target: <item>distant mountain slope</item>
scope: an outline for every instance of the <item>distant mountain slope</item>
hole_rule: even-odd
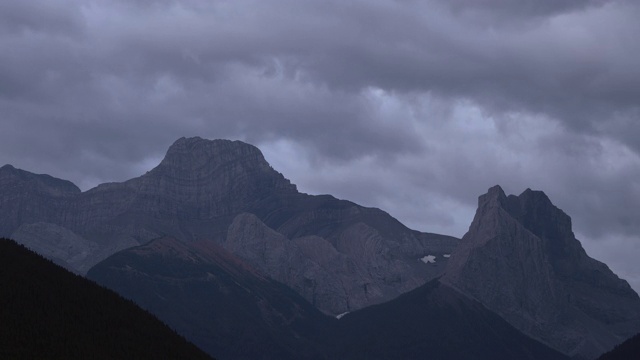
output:
[[[120,183],[107,183],[82,193],[71,183],[44,175],[37,175],[8,166],[0,167],[0,236],[9,236],[52,259],[82,274],[95,264],[120,250],[139,245],[160,237],[169,236],[185,241],[213,240],[239,256],[266,275],[286,284],[327,314],[338,314],[389,300],[442,274],[447,261],[443,255],[451,253],[458,242],[457,238],[410,230],[384,211],[365,207],[327,195],[315,196],[299,193],[293,184],[270,166],[256,147],[239,141],[181,138],[172,145],[159,165],[142,176]],[[425,263],[419,259],[432,255],[437,261]],[[260,234],[280,241],[272,242],[256,238]],[[263,247],[256,248],[247,244],[262,240]],[[255,232],[244,225],[254,226]]]
[[[627,282],[619,278],[604,264],[589,257],[573,234],[570,217],[553,205],[543,192],[528,189],[518,196],[511,195],[507,197],[498,185],[479,198],[477,212],[468,232],[450,258],[443,281],[487,306],[526,334],[572,356],[593,359],[640,330],[640,299]]]
[[[602,355],[598,360],[631,360],[640,359],[640,333],[620,344],[612,350]]]
[[[314,334],[323,332],[335,320],[323,314],[289,288],[258,273],[245,263],[212,242],[193,242],[185,243],[172,238],[161,238],[144,245],[117,253],[97,265],[89,271],[88,277],[133,300],[160,318],[201,348],[221,359],[294,359],[315,358],[324,351],[312,339]]]
[[[10,240],[0,239],[0,318],[0,358],[7,359],[211,359],[207,355],[178,335],[161,322],[129,301],[112,292],[67,271]]]

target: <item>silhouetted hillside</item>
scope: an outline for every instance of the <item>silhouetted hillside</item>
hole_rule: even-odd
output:
[[[150,314],[129,301],[110,291],[71,273],[10,240],[0,238],[0,359],[186,359],[211,359],[206,354],[177,334]]]
[[[640,333],[620,344],[611,351],[606,353],[597,359],[599,360],[621,360],[640,359]]]

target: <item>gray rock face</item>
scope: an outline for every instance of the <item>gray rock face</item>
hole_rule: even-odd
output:
[[[393,255],[393,251],[377,230],[361,222],[353,224],[340,233],[335,246],[328,240],[316,235],[309,235],[290,239],[268,227],[253,214],[244,213],[237,216],[229,228],[227,239],[223,245],[227,250],[243,259],[263,273],[276,280],[286,284],[324,312],[335,315],[362,308],[366,306],[386,301],[419,286],[441,274],[446,258],[441,257],[433,263],[426,263],[419,260],[419,255],[430,251],[425,247],[419,252],[406,256],[399,254]],[[431,252],[440,253],[435,248]]]
[[[107,183],[82,193],[71,183],[44,175],[36,175],[7,166],[0,169],[0,236],[13,236],[26,245],[82,273],[117,251],[167,236],[184,241],[211,240],[220,244],[269,276],[290,286],[324,312],[338,314],[387,300],[423,284],[442,274],[447,260],[443,255],[451,253],[458,240],[452,237],[410,230],[386,213],[325,195],[315,196],[299,193],[296,187],[270,166],[256,147],[237,141],[182,138],[173,144],[160,164],[142,176],[120,183]],[[419,261],[426,256],[433,256],[436,262]]]
[[[477,212],[469,230],[451,257],[441,281],[478,300],[523,332],[568,355],[591,359],[608,350],[625,339],[640,331],[640,299],[625,281],[620,279],[604,264],[589,257],[573,234],[570,217],[553,205],[544,193],[528,189],[519,196],[506,196],[500,187],[496,186],[480,197]]]

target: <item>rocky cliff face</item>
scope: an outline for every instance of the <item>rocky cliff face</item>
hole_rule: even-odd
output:
[[[452,255],[441,281],[478,300],[525,333],[571,356],[586,358],[594,358],[640,330],[640,299],[625,281],[618,278],[606,265],[589,257],[573,234],[570,217],[553,205],[544,193],[528,189],[519,196],[506,196],[500,186],[495,186],[479,198],[477,212],[468,232]]]
[[[169,236],[185,241],[211,240],[223,246],[269,276],[288,285],[323,311],[335,315],[385,301],[425,283],[442,274],[447,260],[443,255],[451,253],[458,240],[452,237],[418,232],[409,229],[381,210],[365,208],[353,203],[328,196],[313,196],[299,193],[295,186],[269,165],[256,147],[237,141],[182,138],[173,144],[160,164],[142,176],[120,183],[103,184],[82,194],[72,183],[42,175],[36,175],[7,166],[0,169],[0,235],[12,237],[80,273],[118,251],[145,243],[160,237]],[[420,261],[428,255],[430,262]]]
[[[425,283],[426,279],[432,279],[440,274],[444,267],[446,258],[442,257],[443,251],[450,252],[452,246],[425,243],[421,248],[413,253],[403,254],[392,248],[393,244],[382,236],[377,229],[360,222],[355,222],[332,237],[325,238],[315,234],[308,234],[291,239],[269,227],[253,214],[243,213],[236,217],[229,228],[227,237],[223,245],[226,249],[242,258],[270,277],[288,285],[314,305],[326,312],[335,315],[359,309],[369,305],[386,301]],[[419,259],[425,253],[438,254],[433,263],[425,263]]]

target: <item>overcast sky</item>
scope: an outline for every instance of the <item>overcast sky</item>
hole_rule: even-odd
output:
[[[240,139],[258,146],[272,165],[306,193],[323,193],[384,209],[413,229],[463,236],[471,222],[479,196],[496,183],[515,195],[529,188],[545,191],[552,201],[573,218],[574,231],[590,255],[605,262],[640,291],[640,20],[639,0],[381,0],[345,1],[317,0],[226,1],[112,0],[1,0],[0,5],[0,165],[8,163],[23,169],[69,179],[85,190],[102,182],[121,181],[142,174],[159,163],[169,145],[181,136]]]

